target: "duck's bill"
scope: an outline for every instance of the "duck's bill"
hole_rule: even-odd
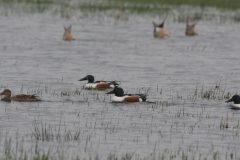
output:
[[[227,101],[224,102],[232,102],[232,99],[231,99]]]
[[[0,95],[4,95],[3,91],[1,94],[0,92]]]
[[[82,81],[87,80],[87,77],[85,77],[81,79],[78,81]]]
[[[113,94],[115,92],[111,91],[106,93],[104,94]]]

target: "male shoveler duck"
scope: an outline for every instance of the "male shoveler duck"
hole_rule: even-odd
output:
[[[188,19],[187,17],[186,28],[185,34],[188,36],[194,36],[198,34],[196,33],[194,28],[197,23],[190,25],[189,26]]]
[[[116,95],[112,97],[112,102],[145,102],[146,100],[147,99],[145,94],[124,94],[124,92],[122,88],[117,86],[116,86],[113,91],[111,91],[105,94],[114,94]]]
[[[117,81],[95,81],[94,83],[94,77],[91,75],[87,75],[87,76],[79,80],[80,81],[88,80],[88,83],[83,86],[83,88],[88,89],[93,89],[102,90],[102,91],[110,88],[114,88],[114,87],[119,85],[119,84],[115,82]]]
[[[164,23],[167,17],[168,16],[166,16],[161,24],[159,24],[159,25],[154,22],[153,21],[154,29],[154,37],[157,38],[164,38],[166,36],[163,26],[164,28]]]
[[[231,106],[231,107],[236,109],[240,109],[240,96],[239,95],[235,95],[229,100],[225,102],[235,102],[229,106]]]
[[[26,95],[24,94],[16,95],[12,97],[11,96],[11,91],[9,89],[5,89],[1,94],[0,92],[0,95],[4,95],[4,98],[0,100],[4,101],[9,102],[12,100],[22,102],[27,102],[38,101],[40,100],[39,97],[35,96],[35,94],[33,95]]]
[[[66,28],[64,25],[64,27],[65,31],[63,36],[63,40],[68,41],[75,40],[72,38],[71,29],[71,24],[70,26]]]

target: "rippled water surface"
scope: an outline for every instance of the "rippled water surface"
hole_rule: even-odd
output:
[[[151,157],[157,159],[164,157],[168,159],[174,158],[205,159],[224,159],[239,158],[239,110],[230,110],[224,98],[210,99],[202,98],[205,92],[216,86],[216,82],[220,82],[220,95],[239,93],[239,60],[240,40],[239,23],[233,22],[221,23],[217,21],[200,21],[196,26],[196,32],[200,35],[193,37],[185,37],[185,23],[177,23],[169,16],[165,25],[165,31],[170,36],[163,39],[153,39],[153,29],[152,20],[160,22],[163,18],[153,19],[135,15],[128,20],[116,20],[112,18],[73,18],[68,20],[61,18],[49,16],[44,13],[23,16],[14,14],[0,17],[0,56],[0,92],[7,88],[14,94],[38,93],[43,101],[34,103],[6,102],[0,102],[1,155],[4,155],[4,141],[7,137],[12,139],[12,151],[18,141],[24,139],[24,149],[28,150],[27,155],[34,154],[28,149],[36,147],[55,153],[60,157],[68,159],[73,158],[79,155],[80,159],[97,156],[101,159],[105,159],[111,153],[119,156],[129,154],[136,159]],[[90,74],[97,80],[118,80],[126,93],[148,93],[148,100],[157,103],[132,103],[114,104],[110,102],[111,97],[100,91],[82,90],[83,82],[78,80]],[[63,25],[72,25],[72,34],[76,41],[67,42],[62,40]],[[36,139],[36,127],[41,131],[46,129],[53,138],[49,140]],[[67,92],[69,96],[61,96],[61,92]],[[220,127],[228,121],[228,128]],[[79,137],[73,137],[80,133]]]

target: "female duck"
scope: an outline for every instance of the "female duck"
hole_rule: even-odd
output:
[[[240,109],[240,96],[239,95],[235,95],[229,100],[225,102],[235,102],[232,104],[230,104],[231,107],[236,109]]]
[[[124,94],[124,93],[123,89],[117,86],[116,86],[113,91],[111,91],[105,94],[114,94],[116,95],[112,97],[112,102],[145,102],[146,100],[147,99],[145,94]]]
[[[186,28],[185,34],[188,36],[193,36],[198,35],[195,31],[195,29],[194,28],[197,23],[190,25],[189,26],[188,19],[187,17]]]
[[[27,102],[38,101],[40,100],[39,97],[38,97],[34,95],[26,95],[24,94],[16,95],[12,97],[11,96],[11,91],[9,89],[5,89],[1,94],[0,92],[0,95],[4,95],[4,98],[0,100],[4,101],[9,102],[12,100],[22,102]]]
[[[110,88],[114,88],[114,87],[119,85],[119,84],[115,82],[117,81],[95,81],[94,83],[94,77],[91,75],[87,75],[87,76],[79,80],[80,81],[88,80],[87,81],[89,82],[83,86],[83,88],[88,89],[93,89],[102,90],[102,91]]]
[[[64,31],[63,40],[68,41],[75,40],[72,38],[71,29],[71,24],[70,26],[66,28],[64,25],[64,27],[65,33]]]

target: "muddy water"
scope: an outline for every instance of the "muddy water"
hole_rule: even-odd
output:
[[[211,100],[203,99],[199,96],[194,98],[195,91],[207,90],[215,86],[217,81],[221,80],[221,88],[227,92],[234,93],[239,92],[239,65],[240,35],[238,23],[221,23],[214,21],[201,21],[196,26],[196,32],[200,35],[193,37],[185,37],[185,24],[173,22],[171,17],[166,21],[165,30],[169,37],[162,39],[153,39],[153,32],[152,19],[135,16],[134,21],[130,21],[99,18],[95,19],[87,18],[79,19],[75,18],[68,20],[56,17],[49,17],[44,14],[35,14],[31,16],[22,16],[14,15],[0,17],[0,31],[1,35],[0,44],[0,78],[1,92],[6,88],[12,90],[13,94],[38,92],[43,101],[34,103],[0,102],[0,119],[1,138],[2,142],[6,134],[13,139],[25,137],[24,148],[31,148],[36,142],[34,127],[37,125],[41,130],[41,123],[50,125],[54,136],[61,134],[61,140],[38,141],[38,147],[47,150],[60,154],[59,149],[64,152],[64,156],[70,158],[81,154],[81,158],[98,156],[104,159],[110,152],[119,155],[129,153],[137,158],[150,157],[153,153],[157,155],[167,154],[171,155],[178,154],[177,151],[184,151],[187,156],[202,159],[206,157],[211,159],[216,151],[220,159],[225,159],[225,155],[232,153],[239,158],[239,129],[238,125],[239,111],[229,109],[224,100]],[[103,94],[106,92],[83,90],[81,88],[85,82],[77,81],[89,74],[94,75],[95,80],[118,80],[126,93],[148,93],[148,100],[157,102],[157,104],[148,103],[114,104],[110,102],[111,96]],[[63,26],[72,24],[72,33],[75,41],[68,42],[62,41]],[[80,136],[75,140],[63,140],[68,130],[73,135],[80,130]],[[221,122],[228,118],[229,129],[220,129]],[[68,92],[70,96],[61,96],[61,92]],[[5,154],[2,148],[1,155]],[[3,142],[0,147],[4,148]]]

